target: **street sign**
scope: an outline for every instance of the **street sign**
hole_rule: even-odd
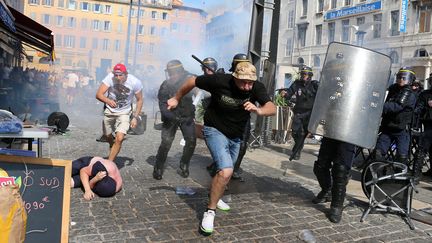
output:
[[[400,11],[399,22],[399,31],[405,33],[406,31],[407,18],[408,0],[402,0],[401,3]]]

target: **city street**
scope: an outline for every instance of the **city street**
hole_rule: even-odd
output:
[[[353,171],[353,178],[348,187],[348,196],[341,224],[333,224],[324,216],[330,204],[314,205],[310,200],[320,190],[311,169],[320,145],[306,145],[300,161],[288,161],[289,145],[272,144],[268,147],[248,151],[242,164],[244,181],[231,181],[226,198],[231,208],[230,212],[216,211],[215,232],[209,237],[202,236],[198,231],[199,224],[208,199],[208,187],[210,179],[205,167],[212,161],[204,142],[199,139],[191,164],[190,178],[184,179],[176,173],[182,149],[180,143],[181,136],[179,132],[170,151],[165,172],[162,180],[157,181],[152,178],[154,158],[160,142],[160,131],[153,130],[153,120],[149,118],[146,132],[142,135],[128,135],[116,162],[122,174],[124,182],[123,189],[113,198],[96,198],[91,201],[84,201],[81,189],[71,189],[71,224],[69,234],[70,242],[245,242],[301,242],[299,235],[302,230],[309,229],[319,242],[431,242],[432,226],[413,220],[416,230],[411,230],[403,218],[394,214],[370,214],[362,224],[360,218],[367,204],[359,186],[359,171]],[[44,157],[74,160],[83,156],[108,156],[108,144],[94,141],[101,135],[101,105],[92,104],[63,108],[71,121],[68,132],[63,135],[52,135],[44,144]],[[418,209],[432,207],[427,201],[432,199],[431,187],[428,182],[422,181],[419,196],[415,195],[414,208]],[[179,186],[191,187],[196,193],[192,195],[177,195],[174,190]],[[151,104],[147,104],[146,112],[151,112]]]

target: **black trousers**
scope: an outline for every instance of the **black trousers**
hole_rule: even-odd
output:
[[[300,155],[304,145],[304,142],[308,133],[308,125],[310,118],[311,113],[309,110],[308,112],[300,113],[295,113],[293,117],[292,130],[292,136],[294,140],[294,145],[292,151],[292,158],[296,155]]]
[[[179,120],[163,122],[161,134],[161,143],[158,150],[156,157],[156,168],[163,170],[166,161],[167,155],[172,145],[177,130],[179,126],[185,141],[185,145],[183,149],[183,153],[180,162],[182,164],[189,164],[191,158],[194,152],[196,144],[195,127],[194,121],[192,117],[190,118],[183,118]]]

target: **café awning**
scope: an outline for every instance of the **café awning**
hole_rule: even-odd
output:
[[[10,12],[12,13],[15,19],[16,35],[17,38],[26,44],[29,45],[35,49],[50,55],[53,53],[54,47],[53,35],[51,30],[47,28],[28,17],[11,7],[9,7]]]

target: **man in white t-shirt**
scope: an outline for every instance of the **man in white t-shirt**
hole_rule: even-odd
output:
[[[111,148],[108,159],[114,161],[120,150],[125,136],[130,127],[135,128],[137,124],[141,110],[143,105],[142,84],[135,76],[128,74],[125,65],[121,64],[116,64],[113,69],[113,72],[108,74],[102,81],[96,94],[96,97],[99,101],[104,102],[106,107],[104,111],[104,135],[106,136]],[[132,103],[134,95],[136,99],[136,108],[133,112],[133,119],[130,121],[130,116],[132,112]],[[111,133],[115,132],[115,140]]]

